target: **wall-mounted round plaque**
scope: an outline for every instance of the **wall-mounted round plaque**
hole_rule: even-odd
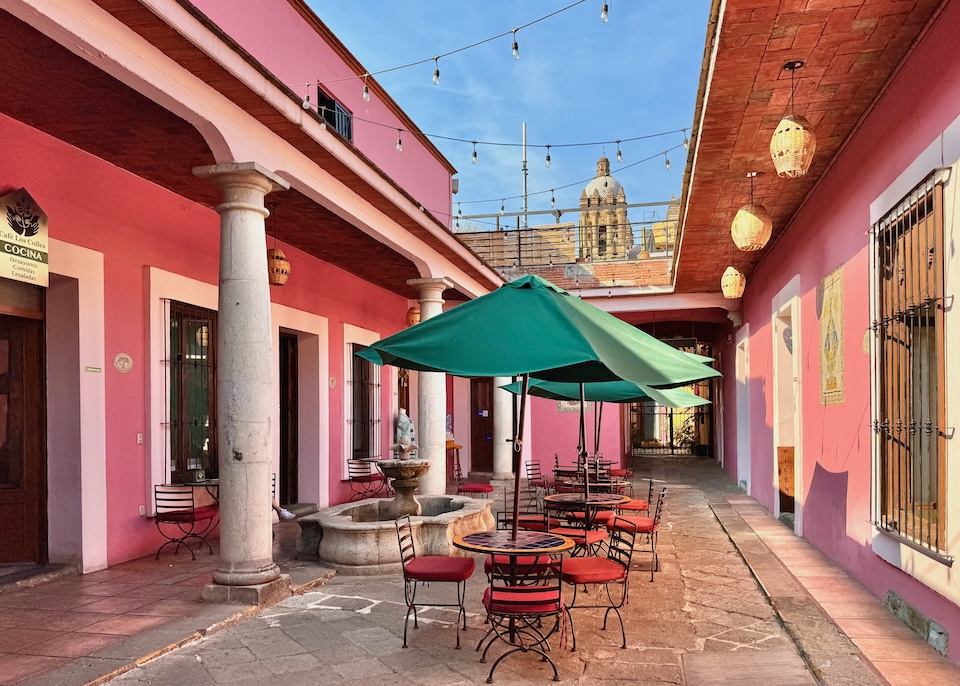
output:
[[[119,372],[124,373],[131,371],[133,364],[132,358],[128,353],[121,352],[116,355],[114,359],[114,366]]]

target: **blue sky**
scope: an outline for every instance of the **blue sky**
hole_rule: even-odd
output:
[[[609,0],[609,22],[600,22],[601,0],[590,0],[516,33],[521,59],[512,60],[510,35],[439,60],[440,85],[432,85],[433,62],[380,75],[376,78],[425,133],[482,141],[521,143],[522,121],[527,120],[530,210],[550,207],[550,189],[555,188],[557,207],[576,207],[584,181],[595,176],[597,158],[604,152],[611,162],[613,176],[624,185],[629,203],[660,201],[679,194],[686,153],[681,146],[667,153],[673,170],[667,172],[662,152],[683,144],[682,132],[621,144],[623,163],[616,161],[616,144],[561,148],[560,144],[621,140],[691,127],[710,0],[639,1]],[[570,4],[573,0],[459,2],[448,0],[363,0],[351,3],[308,0],[311,7],[371,73],[441,54],[518,27]],[[460,189],[453,201],[462,201],[463,215],[498,212],[503,196],[507,212],[520,210],[522,185],[520,148],[478,145],[478,165],[471,164],[471,144],[434,139],[436,145],[458,170]],[[545,148],[550,143],[551,168],[545,168]],[[531,218],[530,225],[550,221]],[[644,218],[631,211],[633,221]]]

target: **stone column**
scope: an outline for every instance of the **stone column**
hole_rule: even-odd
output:
[[[494,377],[493,406],[493,480],[512,481],[514,477],[513,472],[513,445],[512,441],[514,432],[513,419],[513,394],[499,387],[511,383],[511,377]]]
[[[262,604],[289,588],[289,577],[282,577],[272,557],[271,464],[271,421],[273,406],[272,330],[265,241],[265,196],[272,191],[289,189],[289,184],[252,162],[196,167],[193,173],[212,182],[223,194],[223,202],[216,208],[220,216],[220,254],[217,365],[217,430],[219,461],[220,563],[213,575],[214,583],[204,588],[203,597],[208,600]]]
[[[430,461],[430,468],[420,479],[420,495],[442,495],[446,493],[446,374],[437,372],[420,372],[418,374],[418,423],[417,432],[419,448],[418,459]],[[453,284],[447,280],[442,278],[409,279],[408,284],[417,288],[420,295],[421,322],[441,313],[444,301],[442,297],[443,292]]]

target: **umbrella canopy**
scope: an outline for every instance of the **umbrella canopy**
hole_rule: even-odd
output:
[[[520,278],[494,291],[377,342],[358,354],[377,365],[388,364],[414,370],[443,372],[462,377],[512,376],[533,373],[544,381],[591,382],[626,380],[654,387],[672,387],[720,375],[718,371],[572,295],[540,277],[531,275]]]
[[[710,404],[709,400],[679,388],[667,389],[655,389],[645,386],[641,386],[625,381],[583,383],[584,401],[627,403],[654,400],[662,405],[675,408],[683,408]],[[530,379],[528,392],[530,395],[557,400],[580,401],[580,384]],[[516,395],[521,393],[521,382],[514,382],[500,387]]]

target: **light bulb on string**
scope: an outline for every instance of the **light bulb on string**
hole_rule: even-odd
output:
[[[616,156],[618,162],[622,162],[623,158],[622,153],[620,147],[620,142],[618,139],[616,142],[617,147],[617,151]]]
[[[505,204],[505,199],[502,199],[501,204],[500,211],[500,215],[503,215],[505,211],[505,209],[504,202]]]
[[[457,215],[458,219],[462,218],[463,217],[462,213],[462,209],[461,204],[462,203],[458,202],[458,211]]]
[[[436,56],[434,57],[435,65],[435,69],[433,75],[432,81],[433,85],[438,85],[440,78],[440,71],[438,65],[438,57]]]
[[[682,129],[684,135],[684,139],[683,146],[685,151],[689,151],[690,140],[687,136],[686,132],[686,128]]]
[[[554,194],[554,189],[551,189],[551,207],[554,208],[556,207],[555,195]]]
[[[364,83],[362,95],[364,101],[369,103],[370,99],[370,93],[369,88],[367,84],[367,78],[368,74],[364,74]]]
[[[403,148],[402,137],[402,130],[398,128],[398,136],[396,144],[396,148],[397,152],[402,152]]]
[[[309,84],[307,84],[306,92],[301,105],[304,110],[309,110],[311,106],[309,88]]]
[[[667,171],[671,171],[672,169],[671,164],[666,151],[664,151],[665,162],[665,166]]]
[[[512,56],[514,60],[519,60],[520,56],[518,43],[516,37],[517,29],[513,29],[512,34],[513,34],[512,51]]]
[[[605,23],[608,22],[608,11],[609,7],[607,2],[603,2],[600,17],[601,22]]]
[[[550,145],[546,145],[546,151],[545,164],[546,168],[550,168],[551,166]]]
[[[477,164],[478,160],[477,152],[476,148],[477,142],[473,140],[472,145],[473,147],[471,160],[473,164]]]

